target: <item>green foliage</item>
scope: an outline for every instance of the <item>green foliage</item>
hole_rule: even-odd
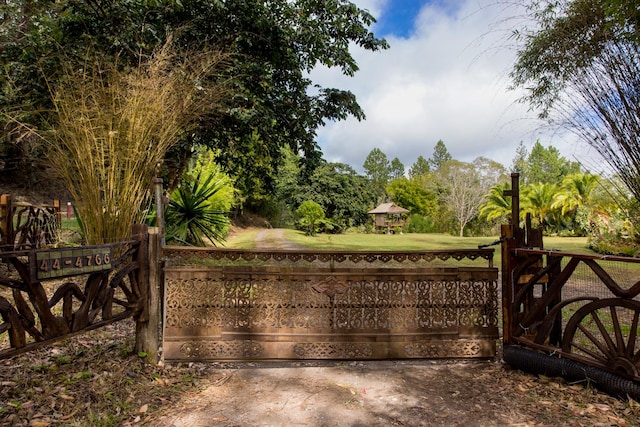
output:
[[[521,45],[511,76],[515,87],[525,89],[524,101],[529,103],[554,125],[572,131],[585,143],[593,148],[636,198],[640,200],[640,142],[637,136],[640,132],[640,97],[638,92],[640,69],[640,44],[637,2],[625,0],[544,0],[530,3],[528,26],[514,32]]]
[[[302,175],[308,177],[320,161],[320,151],[315,140],[317,129],[328,120],[342,120],[352,116],[360,120],[365,116],[351,91],[317,86],[309,77],[309,71],[319,65],[338,68],[344,75],[353,76],[359,67],[349,49],[355,46],[372,52],[388,48],[386,41],[376,38],[368,28],[376,21],[368,11],[344,0],[311,1],[253,0],[188,0],[163,2],[138,0],[116,0],[98,5],[88,1],[32,2],[18,1],[1,3],[0,55],[3,71],[0,75],[0,112],[20,112],[22,127],[0,120],[10,144],[25,140],[25,129],[39,129],[43,121],[35,118],[32,112],[47,110],[50,105],[45,77],[55,85],[64,62],[77,70],[93,63],[93,52],[101,52],[112,63],[124,69],[144,64],[156,47],[163,44],[170,32],[175,34],[177,44],[198,51],[208,50],[213,46],[224,47],[232,59],[232,67],[223,77],[232,77],[234,96],[228,99],[225,106],[201,115],[197,128],[181,134],[172,151],[167,165],[178,169],[185,166],[193,146],[204,145],[217,150],[217,162],[237,180],[248,205],[260,203],[273,192],[273,173],[279,164],[280,147],[287,145],[304,154]],[[211,72],[200,79],[197,85],[205,90],[221,78]],[[171,175],[179,178],[181,170],[176,170]]]
[[[327,217],[334,223],[343,229],[364,224],[369,220],[367,213],[375,203],[375,194],[365,178],[357,174],[354,169],[345,164],[337,163],[325,163],[315,170],[305,191],[306,196],[320,204],[323,208]]]
[[[370,180],[374,190],[378,196],[378,200],[384,199],[385,193],[384,189],[388,182],[391,176],[391,165],[386,155],[379,148],[375,148],[366,156],[363,166],[366,175]]]
[[[409,169],[409,178],[415,178],[424,175],[430,172],[430,168],[429,163],[421,154],[415,162]]]
[[[428,216],[417,214],[413,214],[409,216],[408,223],[404,226],[404,231],[408,233],[433,233],[437,231],[436,227]]]
[[[390,166],[390,178],[392,179],[396,179],[401,178],[405,176],[405,170],[404,166],[400,160],[396,157],[391,161]]]
[[[339,163],[324,163],[315,169],[307,181],[303,181],[300,176],[298,158],[293,153],[285,154],[285,161],[278,173],[278,184],[276,188],[276,195],[282,209],[282,216],[286,219],[286,211],[294,212],[305,200],[312,200],[322,207],[328,220],[333,224],[332,231],[340,231],[352,226],[359,226],[366,223],[369,219],[367,212],[372,208],[376,201],[376,197],[366,178],[357,174],[354,169],[347,165]]]
[[[512,197],[508,196],[505,196],[504,192],[511,189],[510,183],[502,183],[491,187],[489,194],[485,196],[485,201],[479,208],[479,216],[480,218],[491,222],[493,221],[507,224],[510,218],[512,207]]]
[[[526,213],[530,213],[533,219],[534,226],[542,226],[548,231],[558,231],[558,225],[559,211],[552,208],[553,201],[558,188],[555,184],[539,182],[538,183],[527,185],[521,189],[523,196],[520,203],[522,210]]]
[[[454,159],[453,158],[442,140],[439,140],[434,147],[433,155],[429,160],[429,165],[431,170],[436,170],[440,168],[444,163]]]
[[[197,164],[193,173],[187,173],[179,187],[172,192],[165,216],[166,220],[166,241],[171,242],[178,242],[191,245],[203,246],[207,244],[206,238],[212,243],[224,241],[230,224],[228,213],[232,205],[234,189],[228,176],[220,171],[214,163]]]
[[[436,194],[432,191],[424,187],[421,182],[415,179],[408,179],[403,177],[401,178],[392,180],[386,188],[386,191],[395,203],[409,210],[411,213],[426,216],[433,216],[437,215],[438,205]]]
[[[300,226],[304,229],[306,235],[314,236],[316,234],[321,223],[325,218],[325,214],[321,206],[314,201],[308,200],[301,204],[296,211],[299,221]]]
[[[203,74],[225,67],[226,56],[218,51],[201,52],[190,57],[181,49],[182,58],[175,57],[175,46],[168,41],[153,57],[136,68],[124,71],[111,64],[102,62],[102,58],[95,58],[93,67],[73,69],[69,63],[65,77],[52,87],[51,95],[55,108],[54,128],[48,134],[50,163],[66,184],[74,200],[74,207],[88,244],[97,244],[128,239],[132,224],[143,222],[144,214],[142,207],[147,205],[152,180],[168,149],[181,134],[194,126],[198,117],[207,110],[219,106],[225,96],[223,89],[212,84],[207,91],[198,89],[195,84]]]
[[[562,156],[557,148],[550,146],[544,148],[540,142],[536,141],[533,148],[527,159],[526,166],[523,172],[524,183],[549,183],[559,185],[566,176],[572,173],[577,173],[581,170],[579,164],[575,162],[571,162]]]
[[[561,184],[560,190],[555,197],[551,208],[560,208],[563,215],[580,207],[590,204],[591,194],[595,189],[598,184],[600,177],[596,175],[586,174],[572,174],[565,176]]]
[[[622,236],[618,233],[603,233],[590,237],[589,242],[589,248],[597,253],[605,255],[614,255],[636,257],[640,256],[640,243],[630,236]]]

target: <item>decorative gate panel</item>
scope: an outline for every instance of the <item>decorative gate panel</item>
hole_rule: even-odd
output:
[[[165,315],[164,358],[170,360],[336,359],[440,358],[447,357],[493,357],[498,334],[497,293],[497,269],[488,267],[339,268],[322,266],[304,267],[286,265],[274,266],[232,266],[213,267],[176,266],[165,268]],[[344,253],[337,257],[331,259],[344,260]],[[305,258],[299,253],[297,259]]]

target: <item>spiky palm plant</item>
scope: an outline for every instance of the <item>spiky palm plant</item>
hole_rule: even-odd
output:
[[[229,177],[217,170],[209,171],[200,168],[194,179],[187,179],[175,190],[171,194],[169,205],[166,212],[166,242],[178,242],[191,245],[202,246],[207,245],[206,238],[213,244],[225,241],[227,231],[230,224],[228,213],[231,204],[233,189]]]

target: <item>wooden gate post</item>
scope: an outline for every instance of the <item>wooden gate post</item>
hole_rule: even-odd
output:
[[[502,313],[503,345],[511,344],[511,335],[513,319],[513,283],[512,270],[513,266],[512,251],[515,245],[513,224],[503,224],[501,227],[501,253],[502,263],[501,267],[502,287]]]
[[[146,245],[141,243],[141,249],[146,246],[145,250],[141,250],[138,259],[140,267],[139,272],[139,283],[143,308],[141,314],[136,319],[136,353],[146,353],[146,359],[149,363],[156,364],[160,361],[159,348],[160,350],[162,321],[161,308],[162,270],[160,262],[162,251],[160,235],[157,228],[148,228],[146,235]]]
[[[0,197],[0,245],[13,245],[14,241],[13,232],[13,224],[12,207],[11,194],[2,194]]]
[[[511,173],[511,189],[503,192],[504,196],[511,196],[511,214],[510,223],[501,225],[501,229],[502,281],[502,307],[503,329],[503,345],[512,344],[511,339],[513,328],[515,322],[513,310],[514,290],[514,282],[512,272],[516,262],[514,255],[514,249],[521,245],[523,237],[523,232],[519,225],[519,173]]]

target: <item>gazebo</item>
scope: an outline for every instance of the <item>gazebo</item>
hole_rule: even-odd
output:
[[[403,225],[404,226],[409,210],[401,207],[392,202],[390,203],[383,203],[368,212],[368,214],[374,215],[376,232],[382,231],[390,234],[398,228],[401,233]]]

